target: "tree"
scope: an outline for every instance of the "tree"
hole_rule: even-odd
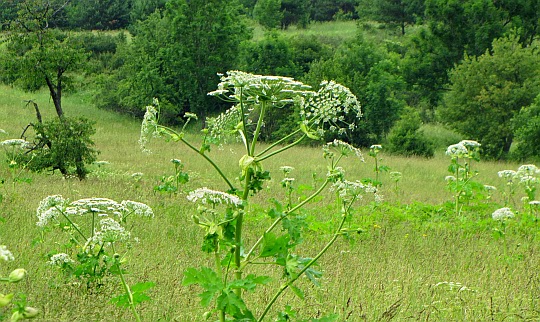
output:
[[[515,138],[517,142],[517,147],[513,154],[513,156],[521,161],[533,158],[539,159],[540,155],[540,151],[538,148],[540,145],[540,93],[531,105],[522,109],[513,121],[513,128],[515,132]]]
[[[360,0],[357,9],[359,15],[363,18],[373,19],[386,24],[399,26],[401,30],[401,34],[404,35],[406,25],[413,25],[419,18],[423,17],[424,11],[424,0]]]
[[[83,1],[74,1],[71,5],[67,7],[67,12],[70,28],[79,28],[89,30],[106,30],[119,29],[127,27],[130,21],[131,1],[121,0],[87,0]]]
[[[523,47],[519,42],[519,36],[515,34],[495,40],[492,52],[487,51],[479,57],[467,56],[462,63],[455,67],[450,74],[451,84],[450,91],[445,95],[441,115],[444,121],[459,132],[482,143],[483,155],[493,158],[499,158],[508,154],[514,137],[514,132],[511,125],[512,121],[523,107],[529,106],[540,91],[540,57],[534,47]]]
[[[119,48],[118,59],[123,61],[123,66],[112,75],[102,82],[99,106],[141,115],[145,106],[151,104],[153,97],[159,98],[164,116],[169,124],[181,121],[180,117],[186,112],[196,113],[203,119],[210,113],[218,110],[220,106],[216,101],[208,97],[207,93],[215,89],[219,81],[218,73],[237,68],[238,49],[241,42],[250,38],[251,34],[243,17],[240,13],[241,8],[237,1],[223,0],[204,1],[200,0],[171,0],[164,11],[157,11],[146,20],[139,23],[134,27],[134,37],[131,44]]]
[[[255,5],[253,12],[253,16],[257,22],[267,29],[271,29],[278,28],[281,24],[283,17],[283,13],[281,10],[281,0],[258,0]]]
[[[434,156],[434,143],[428,139],[421,128],[421,124],[422,124],[420,116],[416,110],[409,108],[402,115],[400,119],[395,124],[388,135],[389,151],[393,153],[408,156],[421,156],[429,158]]]
[[[43,0],[26,0],[21,3],[18,18],[13,22],[12,27],[13,34],[8,44],[3,69],[6,74],[4,81],[18,85],[28,91],[35,91],[46,85],[48,89],[58,116],[63,117],[62,99],[63,91],[72,84],[72,72],[79,70],[85,61],[86,55],[79,44],[73,42],[69,35],[57,29],[50,28],[49,20],[55,20],[55,15],[62,11],[68,2],[61,3]]]

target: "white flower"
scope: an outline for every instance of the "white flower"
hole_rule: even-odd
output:
[[[333,153],[330,152],[330,148],[332,148],[340,153],[340,155],[347,156],[353,153],[364,163],[364,159],[361,150],[347,143],[340,140],[335,139],[334,141],[327,143],[324,147],[323,145],[323,150],[326,154],[324,155],[333,156]]]
[[[94,164],[98,165],[96,166],[101,166],[110,164],[110,162],[103,160],[99,161],[95,161]]]
[[[0,259],[1,259],[5,261],[13,261],[14,259],[14,258],[13,254],[9,251],[5,245],[0,245]]]
[[[125,200],[121,202],[121,206],[127,211],[127,215],[131,214],[135,214],[139,216],[146,217],[154,218],[154,213],[152,209],[147,205],[143,203],[138,202],[129,200]]]
[[[25,140],[21,139],[10,139],[8,140],[7,140],[0,142],[0,145],[3,146],[19,147],[24,148],[30,145],[30,143]]]
[[[84,248],[88,248],[92,249],[94,246],[99,245],[107,244],[116,242],[128,240],[130,236],[130,232],[123,227],[118,222],[111,218],[106,218],[100,220],[101,229],[95,233],[93,237],[89,238]]]
[[[540,201],[536,200],[532,200],[534,201],[530,201],[529,204],[532,206],[538,206],[540,205]]]
[[[498,175],[500,178],[513,179],[516,175],[517,174],[516,171],[510,170],[503,170],[498,172]]]
[[[65,253],[59,253],[51,256],[49,261],[48,262],[49,265],[57,266],[61,266],[64,264],[70,264],[76,262],[72,259],[71,259],[69,255]]]
[[[144,153],[151,153],[146,147],[151,138],[159,137],[158,124],[158,109],[154,106],[147,106],[146,110],[141,126],[141,131],[139,140],[139,144]],[[155,98],[155,103],[158,108],[159,106],[159,102]]]
[[[448,155],[452,157],[453,158],[464,157],[468,155],[468,151],[466,147],[463,144],[459,143],[457,144],[449,145],[446,151],[446,155]]]
[[[38,219],[37,226],[44,227],[50,220],[54,219],[60,215],[62,215],[62,213],[65,209],[65,204],[68,202],[60,195],[51,195],[53,196],[48,196],[42,200],[38,206],[36,213]]]
[[[446,176],[445,179],[446,182],[453,182],[457,180],[455,176],[454,176],[448,175],[450,176]]]
[[[77,214],[82,215],[90,212],[106,214],[119,214],[123,209],[121,205],[115,201],[107,198],[98,198],[94,197],[92,198],[88,198],[80,199],[71,203],[70,205]]]
[[[283,166],[278,169],[284,173],[284,174],[288,174],[292,172],[294,169],[294,167],[288,166]]]
[[[485,190],[489,192],[496,191],[497,189],[496,187],[489,185],[484,185]]]
[[[492,217],[494,220],[503,221],[509,218],[513,218],[514,217],[514,213],[512,212],[510,208],[506,207],[495,210],[492,214]]]
[[[539,173],[540,173],[540,169],[537,168],[536,165],[532,164],[527,164],[529,165],[521,165],[518,169],[517,174],[520,176],[533,176]]]
[[[479,147],[482,145],[476,141],[472,140],[463,140],[458,143],[466,147],[468,150],[480,148]]]
[[[378,145],[372,145],[371,144],[370,149],[375,150],[380,150],[382,149],[382,145],[376,144]]]
[[[237,207],[242,205],[242,201],[239,197],[224,192],[212,190],[205,187],[204,188],[200,188],[193,191],[188,194],[187,199],[190,201],[195,202],[199,201],[204,204],[225,204],[235,206]]]

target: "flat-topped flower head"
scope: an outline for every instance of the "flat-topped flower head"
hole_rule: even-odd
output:
[[[309,96],[302,102],[300,115],[307,126],[316,128],[321,137],[327,131],[340,134],[344,134],[349,130],[354,130],[356,127],[355,121],[362,116],[360,105],[355,95],[346,87],[331,81],[323,81],[319,90],[313,95]]]
[[[203,204],[209,204],[214,205],[223,204],[232,206],[237,207],[242,205],[242,201],[239,197],[223,192],[209,189],[205,187],[204,188],[200,188],[193,191],[188,194],[187,199],[193,202],[200,202]]]
[[[294,169],[294,167],[288,166],[283,166],[278,169],[283,172],[286,175],[290,174]]]
[[[45,198],[40,202],[36,211],[36,215],[38,218],[37,226],[44,227],[49,221],[54,219],[62,214],[66,207],[68,201],[64,199],[61,195],[52,195]]]
[[[1,142],[0,143],[1,146],[10,147],[25,147],[30,144],[30,143],[25,140],[21,139],[9,139]]]
[[[498,177],[506,179],[511,180],[515,178],[517,174],[517,172],[513,170],[502,170],[498,172]]]
[[[147,205],[143,203],[129,200],[125,200],[121,202],[121,205],[123,209],[125,214],[123,215],[127,215],[134,214],[138,216],[145,217],[154,218],[154,213],[152,209]]]
[[[64,253],[57,253],[59,254],[52,255],[47,263],[50,265],[55,266],[62,266],[65,264],[70,264],[75,262],[68,254]]]
[[[364,159],[361,150],[343,141],[335,139],[331,142],[329,142],[323,146],[323,149],[325,158],[333,157],[335,152],[342,156],[348,156],[353,154],[357,157],[364,163]]]
[[[448,146],[446,151],[446,155],[448,155],[454,159],[455,158],[460,158],[464,157],[468,154],[468,150],[467,149],[463,144],[459,143]]]
[[[517,175],[521,177],[528,176],[534,176],[540,173],[540,170],[536,165],[532,164],[528,164],[526,165],[522,165],[518,168],[517,173]]]
[[[238,103],[241,101],[250,105],[257,104],[261,102],[269,102],[275,105],[285,105],[293,102],[295,96],[307,94],[310,87],[289,77],[265,75],[259,75],[238,71],[229,71],[221,77],[221,81],[218,85],[218,89],[207,94],[213,96],[217,96],[227,101]]]
[[[105,218],[100,220],[100,230],[96,232],[92,238],[89,238],[84,248],[89,248],[91,249],[95,246],[99,246],[112,243],[119,242],[127,241],[130,236],[130,232],[123,227],[118,222],[111,218]]]
[[[13,261],[14,259],[14,258],[13,254],[9,251],[5,245],[0,245],[0,260],[9,261]]]
[[[69,204],[71,209],[76,208],[76,210],[79,215],[83,215],[89,212],[104,214],[112,214],[121,215],[122,207],[119,203],[113,200],[106,198],[98,198],[94,197],[92,198],[88,198],[80,199]]]
[[[506,220],[507,219],[512,218],[514,217],[514,213],[512,212],[510,208],[506,207],[495,210],[492,214],[492,216],[493,220],[502,221]]]

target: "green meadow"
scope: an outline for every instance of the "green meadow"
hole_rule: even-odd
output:
[[[491,198],[464,205],[459,216],[453,212],[452,193],[447,189],[445,180],[449,159],[444,153],[446,147],[439,147],[434,159],[407,158],[383,154],[380,163],[402,173],[402,179],[395,184],[387,173],[381,173],[383,202],[376,203],[366,198],[347,225],[359,229],[357,234],[339,239],[320,260],[320,269],[323,273],[320,287],[302,279],[299,286],[304,289],[305,299],[301,300],[291,292],[286,292],[277,302],[267,320],[272,322],[278,310],[290,304],[304,318],[316,318],[335,312],[341,321],[540,321],[540,224],[537,215],[521,205],[522,191],[515,190],[515,217],[508,220],[503,227],[491,218],[492,212],[503,206],[504,181],[496,175],[499,170],[518,168],[519,164],[483,161],[473,165],[479,173],[475,180],[498,188]],[[137,308],[143,321],[200,321],[205,309],[199,305],[198,286],[182,286],[183,272],[189,266],[211,265],[212,259],[200,252],[202,232],[190,219],[197,208],[186,200],[186,192],[203,186],[222,191],[227,188],[207,165],[193,152],[179,144],[156,139],[150,143],[151,154],[143,154],[138,145],[140,121],[97,109],[91,105],[91,92],[79,92],[65,97],[65,112],[72,116],[84,116],[96,122],[95,146],[101,153],[98,158],[109,164],[94,165],[88,179],[65,178],[55,172],[35,173],[9,168],[2,150],[0,168],[1,185],[0,222],[1,242],[15,255],[15,260],[1,263],[1,275],[23,266],[28,272],[28,278],[17,284],[8,284],[2,292],[25,292],[29,305],[40,309],[38,321],[134,321],[130,310],[116,307],[108,301],[123,291],[117,277],[105,277],[103,286],[90,288],[78,281],[65,279],[56,268],[46,264],[52,251],[61,251],[64,241],[56,231],[45,231],[36,225],[36,208],[41,200],[50,195],[60,195],[71,200],[93,197],[140,201],[152,207],[156,218],[135,218],[129,222],[131,233],[140,241],[126,252],[127,284],[150,280],[156,285],[147,292],[151,300],[141,303]],[[299,200],[323,178],[326,171],[320,147],[306,146],[293,149],[264,165],[273,175],[256,198],[257,207],[245,223],[254,228],[247,233],[247,240],[254,239],[269,222],[264,212],[271,207],[270,197],[283,197],[278,168],[285,165],[294,166],[296,182],[304,187],[292,195]],[[3,85],[0,89],[0,127],[7,132],[1,139],[18,138],[26,125],[35,120],[34,109],[25,106],[24,100],[35,99],[46,118],[53,118],[54,111],[46,92],[29,94]],[[327,193],[306,211],[309,225],[300,251],[313,256],[331,235],[335,213]],[[181,159],[191,180],[174,194],[154,191],[161,177],[175,174],[170,159]],[[211,154],[226,173],[233,175],[239,171],[240,144],[233,143],[213,148]],[[374,178],[374,162],[364,151],[365,163],[354,157],[344,160],[343,166],[351,179]],[[256,310],[262,310],[273,293],[260,291],[246,294],[246,302]],[[268,271],[273,280],[265,289],[279,286],[280,275]],[[438,136],[441,141],[450,134],[428,127],[427,132]],[[197,126],[189,130],[189,138],[196,141],[200,135]],[[136,179],[131,175],[141,172],[143,177]]]

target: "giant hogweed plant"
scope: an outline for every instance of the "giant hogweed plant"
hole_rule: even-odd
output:
[[[354,95],[344,86],[331,82],[322,82],[318,91],[311,91],[308,86],[287,77],[255,75],[238,71],[229,71],[221,80],[217,90],[208,94],[231,103],[232,107],[217,117],[209,119],[200,144],[195,144],[186,138],[183,128],[178,131],[159,124],[159,105],[156,99],[153,106],[148,106],[142,125],[140,142],[144,151],[150,137],[164,137],[169,140],[182,143],[206,160],[222,179],[226,187],[224,192],[203,187],[187,194],[187,199],[197,204],[197,211],[191,216],[194,223],[203,230],[202,251],[208,254],[213,267],[189,267],[184,272],[183,285],[198,285],[203,289],[199,295],[202,306],[209,309],[205,314],[206,319],[217,316],[220,321],[262,321],[267,318],[276,300],[289,289],[302,298],[304,293],[295,283],[303,275],[316,284],[322,273],[317,270],[317,262],[339,237],[357,231],[346,224],[354,213],[353,207],[364,193],[372,193],[376,190],[373,186],[345,179],[344,171],[339,165],[343,157],[354,155],[362,159],[360,151],[347,143],[337,140],[324,145],[323,155],[328,165],[327,176],[312,193],[299,201],[292,199],[294,178],[289,177],[293,167],[280,167],[286,177],[281,183],[286,192],[285,200],[270,199],[272,206],[267,212],[269,225],[260,236],[248,244],[244,236],[249,227],[246,218],[255,217],[253,204],[252,197],[263,190],[264,181],[270,179],[270,174],[262,164],[267,160],[276,157],[305,140],[319,140],[328,132],[345,133],[356,125],[345,121],[361,117],[360,105]],[[333,189],[338,206],[334,215],[335,229],[320,251],[311,257],[296,254],[296,248],[302,241],[302,231],[307,226],[304,215],[306,206],[327,189]],[[260,148],[259,137],[268,111],[281,108],[292,108],[298,112],[300,121],[297,128],[291,129],[290,133]],[[238,161],[239,166],[238,177],[229,178],[210,155],[210,145],[233,137],[243,144],[244,154]],[[265,305],[254,310],[250,307],[245,295],[270,282],[271,277],[256,275],[260,265],[277,268],[283,273],[283,281]],[[288,312],[278,312],[278,320],[282,321],[292,309],[287,307]]]
[[[464,204],[468,204],[473,201],[484,198],[484,194],[488,188],[475,180],[479,173],[473,166],[475,162],[480,162],[480,144],[472,140],[463,140],[458,143],[448,146],[446,151],[446,155],[450,156],[451,160],[448,170],[451,174],[445,178],[448,188],[453,194],[455,210],[456,216],[459,215]]]
[[[125,293],[114,298],[110,301],[116,305],[130,308],[137,321],[140,321],[140,317],[134,306],[150,298],[143,292],[154,285],[150,282],[144,283],[138,283],[130,287],[125,280],[126,269],[122,267],[126,260],[125,256],[120,255],[124,243],[129,249],[133,240],[130,231],[125,228],[133,216],[153,218],[154,214],[152,209],[145,204],[136,201],[126,200],[119,202],[105,198],[86,198],[71,202],[60,195],[52,195],[45,198],[40,202],[36,212],[38,220],[36,224],[46,231],[55,228],[69,236],[62,245],[61,239],[56,241],[62,249],[51,252],[48,264],[59,269],[67,279],[73,278],[85,282],[87,287],[97,287],[103,284],[104,278],[108,276],[118,276]]]

